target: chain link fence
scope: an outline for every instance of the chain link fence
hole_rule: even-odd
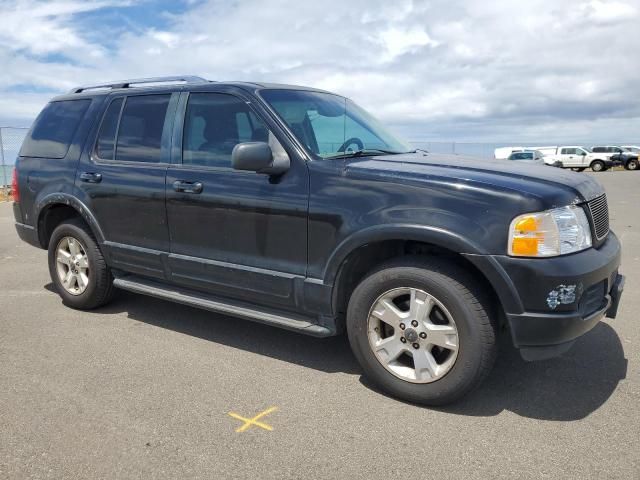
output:
[[[0,188],[6,193],[11,184],[12,174],[12,170],[19,151],[23,141],[28,131],[27,127],[0,127]]]

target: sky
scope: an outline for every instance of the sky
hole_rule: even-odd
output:
[[[199,75],[211,80],[267,81],[319,87],[348,96],[408,140],[509,143],[540,142],[640,143],[640,0],[392,0],[158,0],[0,0],[0,125],[28,126],[51,96],[70,90],[74,86],[128,78],[182,74]]]

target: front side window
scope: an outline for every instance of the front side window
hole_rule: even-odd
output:
[[[20,156],[62,159],[66,156],[74,135],[91,102],[90,98],[80,100],[58,101],[49,103],[39,115],[24,142],[19,154]]]
[[[323,158],[337,158],[342,156],[355,154],[406,153],[414,150],[389,133],[380,123],[350,100],[332,94],[300,90],[267,89],[260,92],[262,97],[275,111],[287,125],[300,142],[312,153]]]
[[[561,153],[564,154],[572,155],[576,154],[576,149],[574,148],[563,148]]]
[[[152,95],[130,96],[126,98],[121,117],[117,134],[115,160],[122,161],[156,163],[161,162],[161,143],[170,97],[170,93],[160,95]]]
[[[231,95],[216,93],[191,93],[188,101],[183,136],[183,164],[213,167],[231,167],[231,154],[235,146],[239,143],[253,141],[269,142],[269,132],[265,124],[249,107],[244,101]]]

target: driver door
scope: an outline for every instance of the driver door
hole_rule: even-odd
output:
[[[236,144],[247,141],[278,141],[274,132],[278,127],[269,124],[262,115],[240,91],[215,91],[182,93],[179,102],[171,164],[167,172],[166,189],[167,213],[170,237],[170,277],[176,283],[220,295],[246,300],[256,304],[284,307],[295,305],[294,283],[305,276],[307,264],[307,220],[309,185],[306,163],[287,149],[286,143],[281,142],[290,157],[291,165],[288,171],[277,177],[246,171],[233,170],[231,162],[231,152]]]

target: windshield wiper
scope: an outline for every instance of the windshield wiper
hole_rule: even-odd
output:
[[[355,151],[344,152],[329,156],[324,158],[328,159],[351,158],[365,156],[371,156],[379,154],[395,154],[412,153],[410,152],[400,152],[381,149],[363,149]]]

